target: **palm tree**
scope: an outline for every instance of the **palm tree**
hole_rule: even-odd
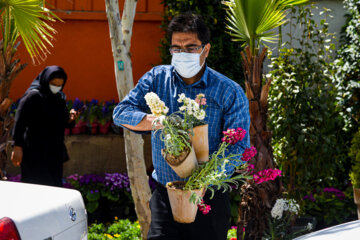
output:
[[[12,103],[8,96],[11,85],[16,76],[25,68],[26,64],[20,64],[20,59],[15,59],[15,54],[17,51],[19,37],[24,44],[34,63],[39,62],[45,59],[48,52],[47,45],[52,46],[51,42],[55,30],[47,23],[60,19],[44,7],[44,0],[0,0],[0,29],[2,38],[0,41],[0,179],[4,177],[1,169],[4,168],[4,164],[6,160],[6,144],[9,132],[12,126],[12,118],[9,117],[9,108]]]
[[[277,35],[274,30],[286,22],[287,10],[294,6],[306,3],[308,0],[228,0],[223,2],[227,8],[227,28],[234,41],[244,42],[245,50],[241,53],[245,79],[245,88],[247,97],[249,102],[251,122],[250,129],[250,133],[251,145],[255,146],[258,151],[258,155],[253,159],[253,163],[257,172],[266,168],[275,168],[271,144],[271,133],[268,129],[267,125],[268,117],[268,95],[271,82],[271,79],[263,79],[263,63],[267,54],[267,48],[265,44],[277,41]],[[239,209],[240,220],[238,224],[238,239],[243,239],[244,229],[245,229],[245,239],[261,239],[263,233],[266,228],[266,217],[272,206],[282,191],[282,187],[280,181],[271,181],[256,185],[250,182],[242,186],[242,199]],[[260,52],[260,45],[264,46]]]

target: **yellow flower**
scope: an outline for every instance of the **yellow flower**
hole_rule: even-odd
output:
[[[113,218],[116,220],[118,220],[118,217],[116,216]]]
[[[105,233],[104,232],[104,236],[110,239],[114,238],[113,237],[112,235]]]
[[[121,234],[114,234],[114,238],[115,236],[116,238],[121,236],[119,235]]]

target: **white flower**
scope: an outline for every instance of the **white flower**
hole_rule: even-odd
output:
[[[310,231],[314,228],[313,227],[312,223],[309,222],[306,227],[307,230]]]
[[[271,211],[272,218],[281,219],[284,211],[288,211],[293,214],[297,215],[300,209],[299,205],[298,205],[294,199],[287,200],[285,199],[277,199]]]
[[[171,135],[169,134],[168,133],[165,137],[165,141],[169,141],[171,139]]]
[[[163,121],[164,121],[166,117],[163,115],[159,117],[159,122],[162,126],[163,125]]]
[[[178,102],[180,103],[184,101],[185,98],[186,100],[185,94],[183,93],[181,94],[179,94]]]
[[[200,108],[200,105],[196,101],[186,97],[185,94],[179,94],[178,102],[181,103],[183,103],[183,106],[182,106],[178,109],[183,112],[186,112],[186,114],[194,116],[195,118],[199,120],[203,120],[205,118],[206,114],[204,110]]]
[[[271,212],[272,217],[276,219],[281,219],[283,214],[283,212],[287,206],[285,205],[287,205],[285,200],[283,199],[277,199],[275,204],[272,209]]]
[[[160,99],[155,93],[151,92],[149,93],[147,93],[144,98],[145,98],[146,102],[150,109],[152,113],[153,114],[157,117],[160,117],[161,115],[165,115],[167,114],[169,109],[166,107],[164,102],[160,100]]]
[[[296,215],[299,213],[300,207],[296,202],[294,199],[290,199],[289,201],[288,199],[288,211]]]

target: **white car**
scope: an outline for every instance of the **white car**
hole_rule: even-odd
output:
[[[355,220],[357,221],[353,221],[338,225],[334,226],[324,229],[295,238],[294,240],[356,240],[360,239],[360,220]]]
[[[0,181],[0,240],[87,240],[87,215],[84,203],[81,195],[79,191],[64,188],[52,187],[40,185],[20,183],[4,181]]]

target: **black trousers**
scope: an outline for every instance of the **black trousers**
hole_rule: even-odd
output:
[[[230,226],[230,201],[228,192],[222,193],[221,190],[216,191],[214,196],[210,201],[209,197],[211,196],[210,191],[207,191],[204,197],[205,203],[211,205],[211,210],[206,216],[198,210],[196,218],[194,222],[189,224],[178,223],[173,220],[170,204],[168,197],[166,188],[159,184],[158,184],[150,199],[151,219],[151,223],[147,238],[149,240],[195,240],[200,240],[204,239],[209,240],[227,240],[227,232]]]

